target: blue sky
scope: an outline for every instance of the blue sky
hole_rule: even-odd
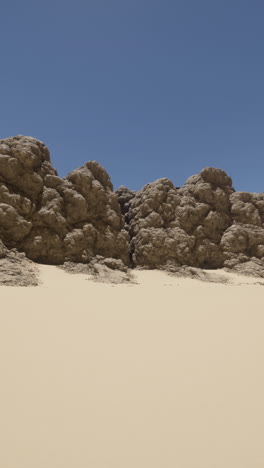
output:
[[[221,167],[231,175],[236,190],[264,192],[264,0],[46,0],[42,2],[35,0],[1,0],[0,55],[1,59],[0,78],[0,138],[21,134],[31,135],[45,142],[50,149],[52,161],[61,176],[91,160],[97,160],[107,169],[116,188],[122,184],[136,190],[159,177],[168,177],[179,187],[187,178],[207,166]]]

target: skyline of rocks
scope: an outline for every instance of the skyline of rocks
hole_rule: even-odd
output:
[[[110,177],[103,167],[95,161],[89,161],[81,167],[72,171],[64,178],[59,177],[50,160],[49,151],[45,144],[31,137],[18,136],[0,140],[0,239],[8,249],[16,248],[30,259],[37,262],[56,264],[68,262],[88,263],[96,257],[101,261],[106,258],[121,260],[126,267],[171,268],[184,265],[201,268],[239,268],[253,262],[264,272],[264,193],[236,192],[232,185],[232,180],[223,170],[215,168],[205,168],[197,175],[191,176],[180,189],[165,177],[147,184],[140,191],[134,191],[122,186],[114,192]]]

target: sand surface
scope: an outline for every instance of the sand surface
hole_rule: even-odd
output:
[[[228,284],[203,282],[186,278],[173,277],[159,271],[138,271],[134,273],[138,284],[101,284],[90,280],[84,275],[72,275],[53,266],[40,266],[41,285],[37,287],[1,287],[0,336],[0,438],[1,442],[0,467],[7,468],[264,468],[264,281],[223,273],[214,273],[229,280]]]

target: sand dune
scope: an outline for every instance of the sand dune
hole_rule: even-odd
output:
[[[263,338],[264,320],[264,281],[223,272],[212,272],[214,282],[201,281],[171,276],[159,271],[134,271],[136,284],[101,284],[84,275],[73,275],[53,266],[40,266],[40,285],[36,287],[1,287],[0,337],[1,407],[0,432],[1,443],[0,466],[4,468],[237,468],[262,468],[264,464],[263,434],[264,430],[264,342]]]

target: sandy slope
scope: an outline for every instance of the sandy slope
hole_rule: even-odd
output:
[[[116,285],[95,283],[83,275],[71,275],[54,267],[40,266],[42,285],[38,287],[18,288],[1,287],[0,338],[1,405],[0,432],[0,467],[7,468],[251,468],[263,468],[264,464],[264,336],[264,282],[223,273],[216,274],[233,279],[228,285],[172,277],[158,271],[139,271],[135,273],[138,283]]]

